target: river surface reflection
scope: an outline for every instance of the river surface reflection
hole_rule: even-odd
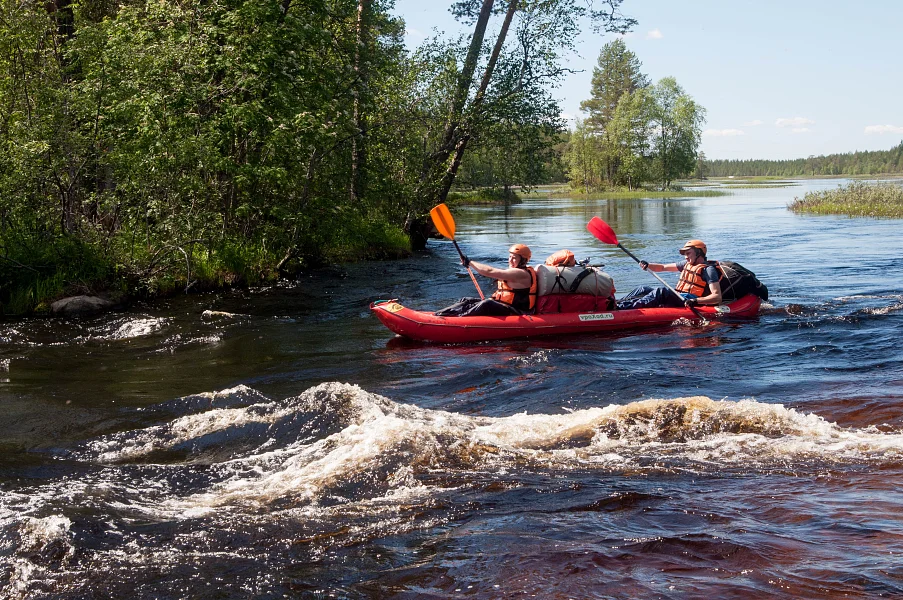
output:
[[[435,310],[475,291],[450,242],[431,241],[428,252],[400,261],[345,265],[310,274],[298,282],[261,289],[175,298],[92,319],[0,322],[0,596],[12,598],[187,598],[310,597],[314,598],[693,597],[903,597],[903,428],[903,238],[899,221],[794,215],[785,209],[792,197],[845,182],[815,180],[784,188],[738,189],[727,197],[668,200],[535,199],[513,207],[456,209],[457,240],[471,259],[502,265],[511,242],[528,243],[538,259],[564,247],[605,266],[620,294],[655,281],[617,248],[601,245],[584,228],[594,214],[609,222],[626,248],[648,261],[671,262],[688,237],[705,239],[712,258],[739,261],[768,285],[772,298],[754,322],[669,327],[643,332],[557,337],[454,346],[418,344],[394,338],[366,308],[373,299],[398,298],[410,307]]]

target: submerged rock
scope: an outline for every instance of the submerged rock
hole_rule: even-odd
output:
[[[115,306],[114,302],[103,297],[82,295],[72,297],[64,298],[53,303],[50,308],[52,314],[62,316],[83,316],[95,314],[109,310]]]

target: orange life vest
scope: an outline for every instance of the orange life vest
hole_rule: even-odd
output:
[[[510,305],[522,311],[532,311],[535,307],[537,295],[537,278],[535,270],[531,267],[523,267],[531,275],[531,285],[527,288],[520,288],[516,289],[509,286],[507,282],[502,280],[497,281],[497,290],[492,296],[493,299]]]
[[[679,279],[675,287],[678,292],[695,294],[698,298],[708,295],[709,291],[709,286],[702,276],[703,271],[710,266],[714,266],[719,272],[719,282],[721,277],[720,269],[716,262],[692,265],[687,264],[682,268]]]

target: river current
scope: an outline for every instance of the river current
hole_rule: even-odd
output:
[[[605,266],[622,296],[636,286],[657,283],[620,250],[597,242],[584,228],[594,214],[611,224],[624,246],[646,261],[673,262],[686,238],[703,238],[713,259],[735,260],[755,272],[772,294],[756,319],[746,322],[678,323],[654,330],[458,345],[429,345],[394,338],[367,309],[371,300],[395,298],[412,308],[435,310],[476,293],[450,242],[437,240],[409,260],[345,265],[312,273],[297,282],[260,289],[181,297],[81,320],[41,319],[0,322],[0,598],[748,598],[903,597],[903,241],[900,220],[793,215],[785,206],[796,196],[845,182],[811,180],[780,188],[734,189],[731,196],[672,200],[531,199],[513,207],[455,209],[458,242],[471,259],[503,265],[511,242],[527,243],[538,260],[564,247]]]

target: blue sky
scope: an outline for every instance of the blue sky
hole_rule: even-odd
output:
[[[625,0],[622,11],[640,22],[624,41],[637,56],[653,82],[670,75],[708,112],[701,149],[709,159],[767,158],[784,159],[853,151],[890,149],[903,139],[903,0],[863,0],[858,3],[815,0],[755,1],[715,0]],[[554,92],[566,117],[583,117],[578,104],[589,97],[592,70],[604,44],[613,39],[612,34],[595,35],[587,28],[578,43],[579,55],[568,59],[569,67],[584,71],[568,77]],[[451,34],[461,30],[448,12],[449,1],[397,0],[394,13],[406,19],[406,43],[413,48],[437,30]]]

